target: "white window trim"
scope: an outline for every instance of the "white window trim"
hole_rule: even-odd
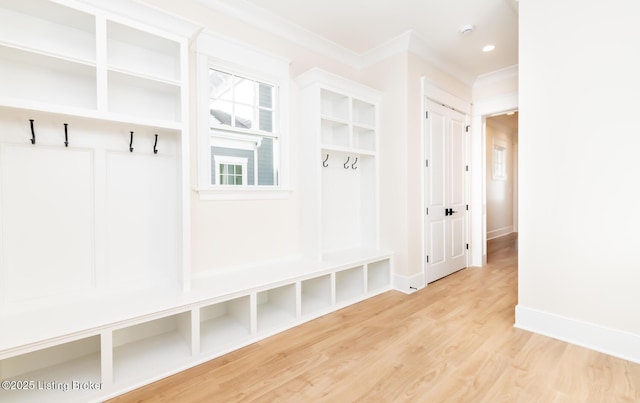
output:
[[[492,172],[492,176],[493,180],[507,180],[507,160],[507,147],[504,145],[494,143],[492,153],[492,163],[493,167]],[[500,159],[499,154],[502,154],[502,162]]]
[[[217,185],[219,185],[220,169],[220,164],[238,165],[242,167],[242,185],[230,185],[229,188],[234,187],[243,186],[247,186],[248,180],[247,165],[248,167],[248,159],[246,158],[224,156],[216,155],[214,156],[215,172],[215,181]]]
[[[289,180],[289,142],[288,137],[289,115],[289,61],[236,41],[204,30],[199,36],[196,43],[197,93],[197,109],[198,113],[197,126],[197,152],[198,166],[196,190],[201,200],[283,199],[290,197]],[[276,111],[275,122],[279,147],[276,151],[279,158],[278,185],[272,186],[249,185],[245,186],[228,186],[212,185],[210,140],[211,136],[210,120],[208,115],[209,95],[207,91],[209,68],[218,69],[242,76],[277,87],[274,107]],[[269,137],[269,133],[225,127],[214,129],[239,134],[246,133]]]

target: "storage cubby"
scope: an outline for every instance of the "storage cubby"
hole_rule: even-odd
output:
[[[200,328],[201,352],[208,353],[223,350],[233,344],[249,338],[251,334],[251,319],[250,298],[249,295],[218,303],[200,308]]]
[[[385,259],[380,261],[372,262],[367,264],[367,291],[369,292],[387,289],[390,287],[391,281],[390,259]]]
[[[178,43],[128,26],[109,21],[107,25],[107,64],[110,69],[171,82],[178,82],[180,78],[180,48]]]
[[[113,331],[113,379],[115,384],[124,383],[135,380],[149,378],[185,364],[189,361],[192,355],[191,315],[190,311],[164,317]]]
[[[325,118],[346,122],[349,118],[349,99],[346,95],[337,93],[329,90],[322,89],[320,97],[321,105],[321,115]]]
[[[332,299],[331,274],[301,281],[301,310],[303,316],[308,315],[328,309],[332,303]]]
[[[366,152],[370,152],[374,153],[376,149],[376,141],[375,130],[365,127],[353,126],[353,147],[360,150]]]
[[[0,4],[0,43],[10,46],[57,57],[81,61],[95,64],[96,56],[95,23],[95,16],[45,0],[3,0]],[[0,53],[4,54],[4,48]]]
[[[29,385],[23,390],[12,390],[0,389],[0,401],[15,402],[72,401],[82,401],[84,397],[91,396],[96,390],[80,390],[73,388],[73,382],[89,382],[97,384],[102,382],[100,356],[100,336],[96,335],[9,358],[0,361],[0,380],[7,381],[13,380],[29,382],[33,380],[33,385]]]
[[[364,274],[362,266],[356,267],[336,272],[335,277],[336,303],[341,303],[361,297],[365,293],[364,282]]]
[[[356,124],[365,126],[374,127],[376,123],[376,108],[374,104],[362,101],[358,99],[353,99],[352,110],[353,118],[352,116],[352,121]]]
[[[321,141],[323,145],[331,147],[349,147],[350,143],[350,137],[349,126],[344,122],[326,119],[322,119],[321,126]]]
[[[296,293],[295,284],[286,285],[263,291],[257,293],[256,299],[257,305],[257,329],[259,332],[289,325],[296,320]]]

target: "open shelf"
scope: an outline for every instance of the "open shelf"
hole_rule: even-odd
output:
[[[151,80],[115,71],[109,71],[108,78],[108,109],[111,113],[133,115],[140,117],[162,121],[179,122],[181,118],[181,106],[180,86],[159,81]]]
[[[376,112],[375,105],[373,104],[356,99],[353,99],[352,108],[352,121],[356,124],[372,127],[374,127],[376,123]]]
[[[154,77],[161,81],[178,81],[180,77],[180,52],[179,43],[114,22],[108,20],[107,27],[107,64],[109,68],[143,76]]]
[[[367,264],[367,291],[370,292],[374,291],[383,290],[389,288],[391,283],[390,259],[379,260],[381,261],[372,262]]]
[[[364,274],[362,266],[356,267],[340,271],[335,273],[336,303],[346,302],[360,297],[365,293],[364,282]]]
[[[115,384],[153,377],[185,364],[190,360],[192,354],[191,349],[191,328],[190,311],[115,330],[113,334],[113,379]]]
[[[96,59],[95,16],[48,1],[38,0],[3,0],[0,6],[0,42],[6,45],[60,57],[81,60],[94,63]]]
[[[331,274],[301,281],[301,311],[303,316],[326,310],[332,305]]]
[[[353,148],[366,151],[375,152],[376,148],[375,131],[371,128],[367,127],[353,126]]]
[[[333,119],[341,121],[349,121],[349,98],[345,95],[324,89],[321,89],[321,115]]]
[[[33,384],[27,386],[28,390],[10,390],[0,389],[0,401],[15,402],[31,402],[82,401],[95,394],[96,390],[83,390],[78,383],[90,382],[94,384],[101,384],[100,343],[100,336],[96,335],[14,357],[8,358],[0,361],[0,380],[33,381]]]
[[[321,144],[330,146],[349,147],[350,143],[349,126],[344,122],[323,118],[321,122]]]
[[[221,351],[232,345],[250,337],[251,333],[251,322],[250,297],[248,296],[241,297],[227,301],[218,303],[200,308],[201,353],[207,353]]]
[[[0,46],[0,86],[3,96],[12,98],[58,105],[88,109],[95,109],[97,104],[96,75],[96,67],[17,49]]]
[[[271,330],[277,328],[288,326],[296,320],[296,294],[295,283],[263,291],[257,293],[257,328],[258,332]]]

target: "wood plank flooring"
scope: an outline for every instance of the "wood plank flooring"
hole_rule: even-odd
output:
[[[411,295],[391,291],[297,327],[178,374],[116,398],[115,402],[455,402],[640,402],[640,365],[514,328],[514,308],[517,303],[517,237],[513,234],[489,242],[489,264],[483,268],[467,268],[442,279]]]

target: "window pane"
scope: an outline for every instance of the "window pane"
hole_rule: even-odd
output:
[[[232,103],[226,101],[214,100],[210,102],[210,113],[211,117],[210,121],[212,125],[226,125],[231,126],[232,114],[233,106],[232,108]]]
[[[252,107],[236,105],[235,110],[236,114],[235,119],[235,127],[241,128],[245,128],[249,129],[252,128],[253,113],[253,109]]]
[[[235,184],[238,185],[242,185],[242,176],[236,176],[235,179]]]
[[[210,69],[209,72],[210,98],[213,99],[222,99],[232,101],[232,76],[229,74]]]
[[[259,111],[259,129],[263,131],[269,132],[273,132],[273,111],[269,110],[261,109]]]
[[[275,168],[276,164],[275,146],[276,142],[273,138],[263,138],[261,145],[258,149],[258,185],[277,185],[276,176],[277,172]]]
[[[273,87],[265,84],[259,83],[259,106],[267,108],[273,108]]]
[[[235,77],[235,84],[234,88],[235,94],[235,102],[253,106],[255,103],[255,83],[254,81],[238,77]]]

